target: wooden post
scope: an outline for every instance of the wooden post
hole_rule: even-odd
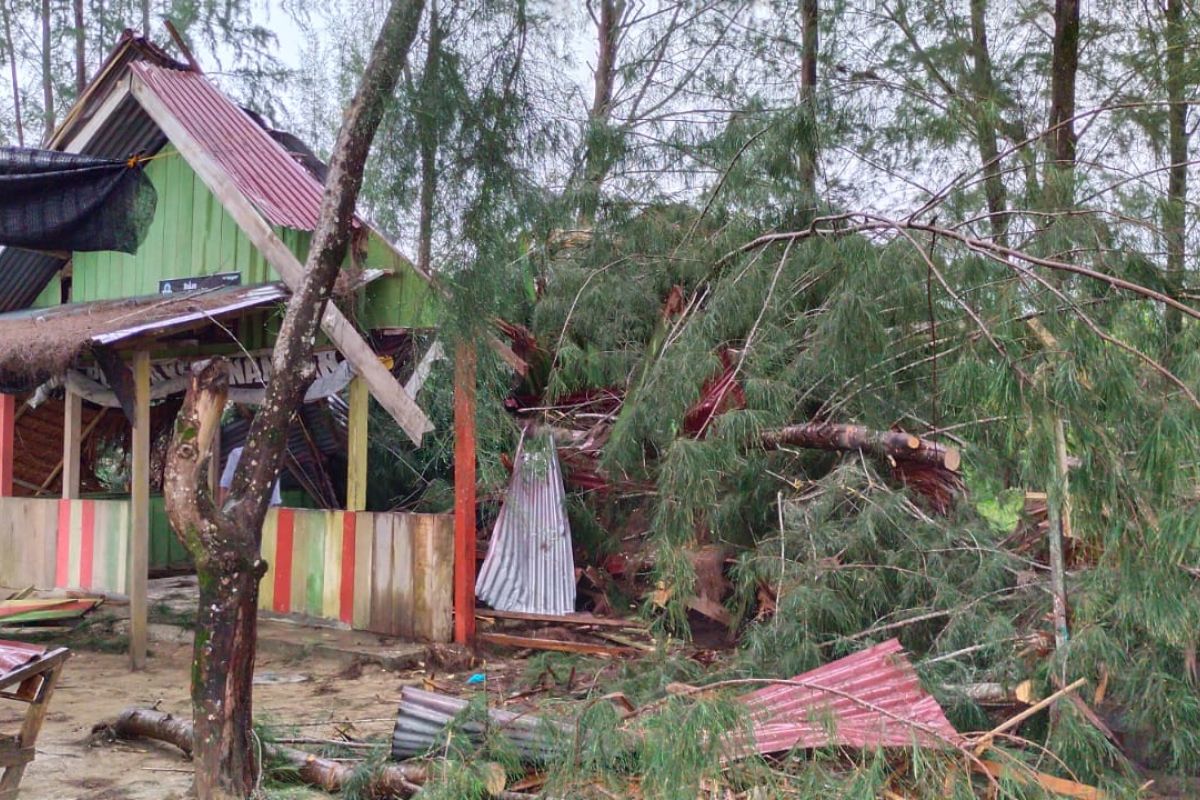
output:
[[[462,644],[472,645],[475,635],[476,522],[476,466],[475,431],[476,355],[471,344],[459,344],[455,360],[454,421],[455,435],[455,555],[454,578],[454,622],[455,642]]]
[[[14,436],[16,416],[16,396],[11,394],[1,394],[0,399],[0,496],[9,497],[13,496],[13,482]]]
[[[80,483],[82,428],[82,397],[67,388],[64,400],[64,413],[62,471],[62,499],[78,499],[80,495]]]
[[[132,437],[132,471],[130,551],[128,574],[130,609],[130,647],[131,669],[136,670],[144,668],[146,659],[148,610],[147,599],[149,539],[150,431],[150,360],[148,351],[142,350],[134,354],[133,369],[136,409]]]
[[[368,387],[364,379],[356,376],[351,382],[349,390],[348,437],[348,452],[346,506],[346,511],[364,511],[366,506],[367,486],[369,397]]]

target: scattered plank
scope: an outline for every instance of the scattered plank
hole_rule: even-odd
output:
[[[1086,678],[1080,678],[1068,686],[1061,689],[1044,699],[1038,702],[1001,724],[981,737],[975,747],[974,752],[977,757],[991,746],[995,736],[1015,727],[1025,720],[1047,707],[1051,706],[1059,699],[1075,691],[1087,683]]]
[[[630,647],[603,645],[581,642],[563,641],[496,633],[479,633],[476,640],[498,646],[542,650],[619,658],[637,655],[639,651]]]
[[[1044,789],[1055,794],[1080,800],[1105,800],[1106,796],[1101,790],[1085,784],[1045,774],[1032,769],[1017,769],[1005,766],[991,760],[977,760],[972,762],[973,768],[996,778],[1004,777],[1023,784],[1036,783]]]
[[[576,613],[564,615],[551,615],[477,608],[475,614],[476,618],[521,621],[571,624],[645,630],[647,625],[637,620],[609,617],[598,617],[591,614],[581,613]]]

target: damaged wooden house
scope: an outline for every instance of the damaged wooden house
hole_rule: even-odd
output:
[[[131,243],[114,242],[129,231],[46,225],[53,243],[6,247],[0,256],[0,464],[0,585],[124,595],[131,601],[133,665],[142,664],[146,653],[147,581],[151,570],[187,568],[185,553],[170,531],[159,492],[165,448],[192,362],[218,353],[231,359],[233,383],[222,432],[222,463],[211,468],[214,488],[248,428],[289,287],[298,283],[322,199],[323,165],[305,146],[232,102],[194,64],[182,63],[144,38],[127,32],[48,142],[45,168],[67,182],[63,205],[85,203],[97,177],[67,154],[110,160],[144,185],[123,198],[147,217]],[[452,636],[454,531],[453,516],[366,510],[368,410],[370,396],[418,443],[431,426],[414,399],[440,349],[433,334],[438,314],[433,283],[366,221],[357,219],[353,248],[326,313],[314,365],[318,376],[291,431],[280,496],[263,529],[262,550],[271,567],[261,584],[260,610],[438,642]]]

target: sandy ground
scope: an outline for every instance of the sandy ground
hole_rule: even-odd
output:
[[[36,760],[27,768],[21,789],[20,800],[181,800],[189,795],[191,765],[174,748],[147,741],[89,744],[90,734],[94,724],[111,719],[127,707],[159,705],[162,710],[190,717],[188,694],[190,645],[154,644],[147,671],[131,673],[125,655],[76,651],[66,666],[38,741]],[[421,682],[421,672],[392,673],[371,665],[347,671],[344,663],[310,657],[282,657],[265,654],[258,660],[257,680],[273,678],[280,682],[255,685],[255,719],[273,724],[302,725],[299,729],[284,730],[278,735],[300,735],[316,738],[335,738],[335,724],[351,723],[355,737],[389,737],[401,685]],[[0,732],[12,730],[22,714],[17,704],[0,702]],[[306,789],[268,788],[264,796],[273,798],[329,797]],[[290,682],[301,675],[304,682]]]

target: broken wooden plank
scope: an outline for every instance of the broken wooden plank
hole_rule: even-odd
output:
[[[611,617],[598,617],[594,615],[585,613],[576,613],[561,615],[541,614],[512,611],[501,611],[484,608],[477,608],[475,614],[476,618],[550,623],[555,624],[570,624],[629,629],[645,630],[647,626],[643,622],[636,620]]]
[[[1103,800],[1107,796],[1098,788],[1067,779],[1060,778],[1036,771],[1031,768],[1015,768],[1002,765],[997,762],[988,760],[972,761],[973,768],[994,778],[1005,778],[1024,784],[1032,782],[1055,794],[1080,800]]]
[[[289,287],[295,290],[303,280],[305,268],[225,171],[210,155],[139,75],[132,76],[132,93],[147,114],[159,127],[267,261]],[[397,422],[415,444],[419,445],[424,434],[432,429],[432,424],[354,327],[334,304],[327,303],[321,321],[323,331],[366,382],[372,394]]]
[[[498,646],[542,650],[619,658],[637,655],[638,650],[628,647],[622,647],[581,642],[568,641],[494,633],[479,633],[476,637],[478,641]]]

